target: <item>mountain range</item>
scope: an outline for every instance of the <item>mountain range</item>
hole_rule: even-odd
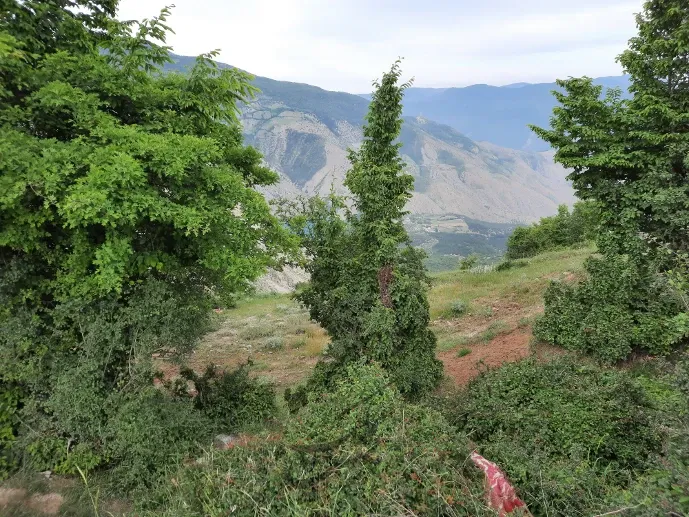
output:
[[[409,88],[405,94],[401,153],[415,179],[415,193],[407,208],[412,214],[453,215],[497,223],[525,223],[556,212],[557,204],[574,202],[573,191],[565,179],[566,171],[552,161],[552,154],[542,142],[538,143],[526,124],[533,123],[546,125],[555,102],[550,92],[556,84],[520,84],[499,87],[479,85],[462,88]],[[333,186],[336,192],[344,193],[343,180],[348,167],[347,148],[357,148],[363,137],[361,129],[368,106],[367,96],[325,90],[305,84],[255,77],[254,83],[261,91],[257,98],[242,108],[242,121],[246,142],[262,151],[267,164],[281,175],[280,184],[266,191],[268,196],[293,196],[301,194],[326,194]],[[173,55],[172,69],[184,70],[194,62],[192,57]],[[626,86],[626,77],[613,77],[596,80],[607,87]]]
[[[476,141],[489,141],[500,146],[523,150],[538,151],[546,151],[549,147],[547,143],[537,138],[528,127],[528,123],[543,127],[549,127],[553,108],[557,103],[551,91],[559,89],[555,83],[543,83],[537,84],[517,83],[500,87],[481,84],[460,88],[410,88],[405,92],[404,105],[404,114],[410,116],[422,116],[450,126]],[[605,88],[620,88],[625,96],[629,83],[627,76],[597,78],[593,82]],[[362,95],[365,99],[371,96]]]

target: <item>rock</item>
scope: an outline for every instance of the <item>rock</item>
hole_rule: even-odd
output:
[[[0,509],[4,509],[10,506],[18,505],[26,497],[27,493],[26,489],[18,488],[0,488]]]
[[[232,448],[239,441],[239,437],[235,435],[228,435],[220,434],[215,437],[213,442],[213,446],[217,449],[222,450],[226,450]]]
[[[31,497],[27,503],[27,507],[44,515],[58,515],[64,499],[62,495],[55,493],[50,493],[48,494],[36,494]]]

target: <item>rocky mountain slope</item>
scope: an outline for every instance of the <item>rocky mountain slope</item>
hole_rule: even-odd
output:
[[[538,139],[528,126],[530,124],[547,127],[556,102],[551,92],[560,88],[554,83],[542,83],[536,84],[519,83],[500,87],[485,85],[475,85],[459,88],[411,88],[406,92],[404,100],[404,114],[408,116],[422,116],[450,126],[476,141],[488,141],[501,146],[521,150],[540,151],[549,150],[548,144]],[[628,78],[624,76],[596,78],[594,82],[606,89],[619,87],[625,97],[629,83]],[[370,96],[362,95],[365,99]]]
[[[527,222],[555,213],[558,204],[573,202],[573,193],[565,178],[566,170],[553,163],[551,153],[532,153],[502,148],[493,144],[474,142],[451,128],[420,117],[406,117],[401,136],[403,156],[410,172],[415,178],[415,193],[407,208],[415,214],[460,214],[480,220],[495,222]],[[362,138],[361,128],[345,120],[338,120],[330,125],[311,113],[291,109],[275,99],[263,96],[244,110],[243,119],[247,142],[261,150],[269,166],[281,174],[282,182],[267,192],[273,196],[292,196],[300,193],[327,194],[333,185],[337,193],[346,193],[342,184],[348,167],[347,148],[357,146]]]
[[[574,202],[572,190],[565,179],[566,170],[553,163],[550,153],[535,153],[503,148],[491,143],[473,141],[452,128],[421,117],[406,117],[401,134],[402,153],[415,180],[415,193],[407,208],[414,214],[457,214],[484,221],[507,223],[529,222],[556,212],[557,204]],[[257,77],[255,83],[262,93],[250,104],[243,108],[242,121],[247,142],[260,150],[269,166],[281,174],[281,183],[267,191],[268,196],[294,196],[300,194],[327,194],[333,186],[336,192],[345,193],[342,183],[349,166],[346,149],[357,147],[362,139],[362,126],[368,102],[360,96],[337,92],[331,92],[309,85],[279,81]],[[192,58],[173,56],[177,63],[172,67],[182,70],[192,62]]]

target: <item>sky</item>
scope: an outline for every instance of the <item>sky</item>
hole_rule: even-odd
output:
[[[636,31],[634,14],[640,12],[643,0],[121,0],[119,18],[124,20],[150,18],[157,15],[163,7],[175,2],[169,22],[174,32],[167,40],[177,54],[194,55],[216,49],[220,50],[219,60],[258,75],[275,79],[309,83],[329,90],[363,93],[371,91],[371,83],[399,57],[403,57],[404,79],[413,78],[416,87],[446,87],[479,84],[502,85],[519,82],[551,82],[558,78],[587,75],[593,77],[619,75],[623,72],[615,59]]]

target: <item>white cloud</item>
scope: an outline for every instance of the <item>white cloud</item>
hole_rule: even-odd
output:
[[[260,0],[241,2],[222,0],[177,0],[170,22],[175,32],[168,40],[178,54],[193,55],[220,48],[220,60],[263,76],[318,85],[328,89],[355,92],[369,91],[371,82],[399,56],[405,56],[404,69],[406,76],[416,76],[415,86],[458,86],[477,83],[504,84],[515,82],[551,81],[558,77],[616,75],[622,72],[614,60],[635,32],[634,13],[641,10],[642,0],[448,0]],[[120,19],[139,19],[156,15],[165,4],[164,0],[121,0]]]

